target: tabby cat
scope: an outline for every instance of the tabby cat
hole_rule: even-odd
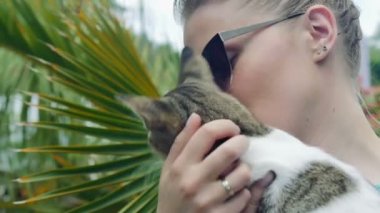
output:
[[[371,184],[364,179],[354,168],[330,156],[318,148],[307,146],[294,137],[281,130],[267,127],[255,119],[248,110],[233,97],[221,91],[215,84],[207,63],[201,56],[194,56],[189,49],[183,52],[181,70],[178,87],[168,93],[162,98],[153,100],[146,97],[136,97],[123,96],[118,98],[134,110],[143,120],[149,132],[149,141],[155,150],[166,157],[175,138],[183,128],[189,116],[194,112],[200,115],[203,124],[218,119],[230,119],[241,128],[241,133],[250,137],[250,146],[241,160],[254,167],[253,182],[264,177],[269,171],[273,171],[277,177],[265,192],[261,203],[258,212],[272,213],[293,212],[311,212],[315,213],[324,212],[334,213],[341,212],[380,213],[380,195]]]

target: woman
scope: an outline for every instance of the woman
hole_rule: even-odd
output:
[[[237,98],[263,123],[289,132],[308,145],[319,147],[339,159],[354,166],[370,181],[374,184],[380,183],[380,151],[380,142],[367,121],[357,100],[355,81],[359,66],[361,33],[358,10],[350,0],[270,0],[266,1],[248,0],[180,0],[176,2],[183,19],[185,46],[190,46],[197,54],[205,53],[205,48],[213,36],[218,33],[272,20],[281,20],[229,39],[223,43],[233,69],[232,76],[227,75],[225,90]],[[244,136],[240,136],[238,127],[230,121],[219,120],[200,126],[200,117],[194,114],[177,138],[163,168],[160,185],[158,212],[254,212],[264,190],[274,178],[273,174],[269,174],[249,189],[244,188],[249,184],[251,169],[245,164],[234,165],[235,160],[241,156],[248,144],[247,140]],[[226,137],[233,137],[213,152],[215,158],[206,160],[196,154],[205,152],[205,145]],[[226,177],[226,182],[220,182],[214,174],[223,173]],[[236,192],[232,197],[228,193],[228,186]]]

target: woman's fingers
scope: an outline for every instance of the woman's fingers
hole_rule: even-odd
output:
[[[247,204],[247,203],[251,196],[249,190],[245,189],[244,189],[239,192],[236,195],[226,202],[218,206],[214,209],[213,209],[212,213],[238,213],[242,212]],[[254,212],[249,212],[252,213]]]
[[[229,120],[216,120],[201,126],[201,119],[198,115],[194,114],[188,120],[187,124],[177,137],[166,160],[161,174],[158,212],[181,212],[185,211],[196,212],[241,212],[246,206],[251,197],[250,191],[245,188],[249,183],[251,179],[251,174],[250,167],[238,161],[238,160],[248,147],[248,140],[242,136],[237,136],[240,132],[239,127]],[[224,138],[231,138],[217,148],[205,157],[210,151],[216,141]],[[219,180],[221,173],[225,178],[224,184]],[[229,188],[236,193],[232,196]]]
[[[189,118],[183,130],[179,133],[174,142],[172,146],[165,162],[165,163],[170,164],[174,162],[176,158],[180,155],[187,143],[195,132],[200,128],[201,124],[201,119],[199,115],[195,113],[193,113]]]
[[[245,136],[239,135],[234,137],[233,137],[226,141],[217,148],[206,157],[202,165],[203,167],[201,170],[205,176],[207,176],[212,179],[218,178],[226,169],[226,165],[233,165],[235,161],[239,159],[242,154],[245,153],[249,145],[249,140]],[[208,169],[212,167],[212,170]]]
[[[225,202],[229,198],[239,192],[243,189],[250,184],[251,175],[250,169],[246,164],[240,163],[235,169],[222,180],[215,180],[206,186],[204,186],[200,192],[195,198],[195,203],[202,203],[210,205],[214,205]],[[223,180],[227,186],[223,186]],[[230,189],[229,191],[228,186]]]
[[[250,184],[251,178],[251,171],[250,167],[243,163],[240,163],[235,169],[224,178],[224,181],[227,181],[231,189],[232,193],[227,192],[229,190],[224,187],[217,187],[222,190],[220,193],[224,194],[223,199],[221,200],[226,200],[230,198],[231,194],[235,194],[235,193],[240,191]]]
[[[230,120],[215,120],[205,124],[200,128],[195,133],[187,144],[185,149],[181,155],[178,160],[182,165],[185,161],[190,164],[201,162],[206,154],[208,153],[216,141],[220,139],[232,137],[240,133],[240,128]]]

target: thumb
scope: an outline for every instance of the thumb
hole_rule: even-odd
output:
[[[253,183],[250,189],[251,194],[251,198],[249,202],[243,212],[245,213],[249,213],[256,212],[260,205],[261,200],[264,193],[269,185],[275,180],[276,176],[274,172],[272,171],[270,171],[261,179],[258,180]]]

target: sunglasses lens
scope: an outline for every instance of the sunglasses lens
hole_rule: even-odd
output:
[[[230,82],[231,72],[231,66],[225,49],[224,44],[218,33],[217,35],[212,38],[209,42],[204,49],[202,53],[203,57],[207,60],[211,69],[214,79],[215,83],[224,91],[229,88],[228,87]]]

